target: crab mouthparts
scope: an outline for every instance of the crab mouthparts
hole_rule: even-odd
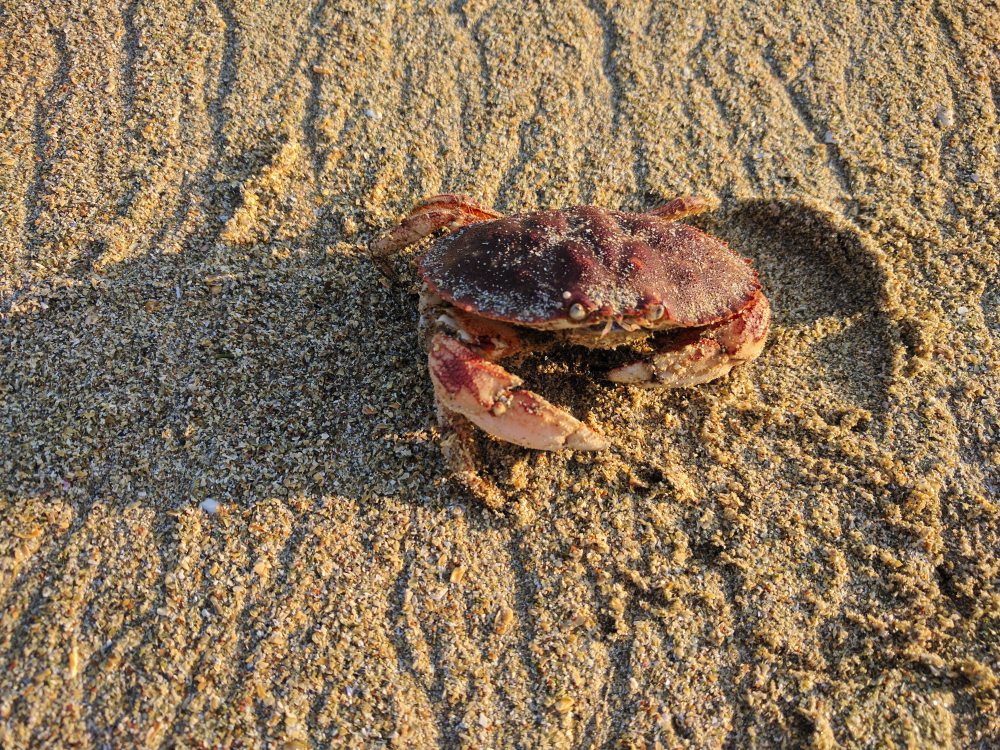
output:
[[[608,319],[605,324],[599,336],[603,337],[615,330],[623,330],[628,332],[632,332],[641,329],[640,325],[634,322],[627,321],[623,316],[618,315]]]

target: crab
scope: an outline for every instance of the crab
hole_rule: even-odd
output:
[[[477,472],[471,424],[502,441],[537,450],[601,451],[611,444],[601,432],[522,385],[523,381],[498,363],[502,360],[562,343],[607,350],[648,340],[653,352],[610,370],[606,377],[614,383],[665,388],[692,386],[714,380],[761,354],[770,327],[770,306],[750,261],[731,251],[722,240],[677,220],[710,210],[712,204],[702,197],[680,197],[640,214],[584,205],[505,216],[462,195],[442,193],[417,203],[407,217],[371,245],[373,261],[391,274],[390,256],[442,229],[448,230],[417,261],[423,284],[420,299],[420,328],[434,390],[444,453],[452,470],[481,500],[494,507],[504,503],[501,491]]]

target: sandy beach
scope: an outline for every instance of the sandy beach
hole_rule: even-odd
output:
[[[13,0],[0,6],[0,748],[1000,748],[1000,14],[995,3],[692,3],[598,0],[408,2],[175,0],[168,3]],[[598,453],[534,452],[477,435],[480,469],[509,499],[501,510],[487,509],[450,478],[439,445],[432,390],[417,331],[418,279],[410,252],[396,261],[400,281],[390,284],[368,258],[368,246],[422,196],[462,191],[503,212],[584,204],[641,212],[678,195],[706,195],[720,208],[691,220],[752,260],[773,307],[772,335],[762,357],[714,383],[673,392],[614,386],[602,378],[602,359],[574,349],[534,355],[516,368],[527,385],[605,433],[612,448]]]

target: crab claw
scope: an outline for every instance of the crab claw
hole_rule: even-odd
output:
[[[725,375],[735,366],[756,358],[762,351],[770,325],[770,306],[765,296],[760,293],[737,315],[718,324],[673,335],[651,357],[612,370],[607,376],[614,382],[644,386],[681,387],[705,383]]]
[[[445,409],[457,412],[496,438],[532,449],[545,450],[569,449],[594,451],[606,449],[609,444],[605,438],[566,412],[529,390],[516,390],[523,381],[498,365],[483,358],[455,338],[438,332],[433,336],[429,352],[429,369],[439,402]]]

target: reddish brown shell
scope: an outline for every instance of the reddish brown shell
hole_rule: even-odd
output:
[[[420,270],[429,288],[459,308],[491,318],[529,325],[565,320],[574,302],[599,316],[642,315],[651,304],[665,305],[664,325],[699,326],[722,320],[743,308],[760,288],[757,275],[745,259],[730,250],[724,242],[693,227],[649,215],[610,211],[590,205],[563,209],[526,213],[472,225],[437,240],[420,262]]]

